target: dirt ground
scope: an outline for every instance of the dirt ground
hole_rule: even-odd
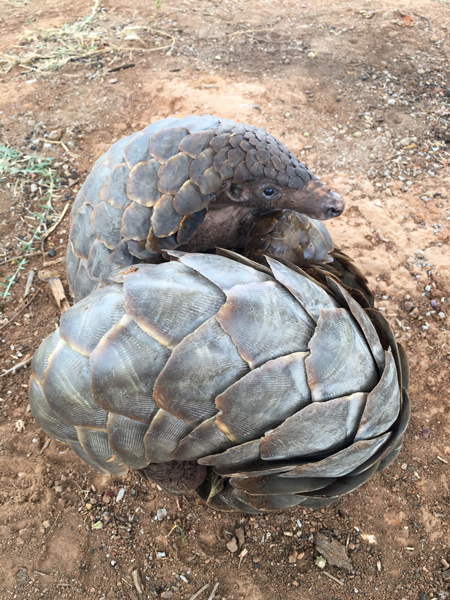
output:
[[[60,28],[92,13],[90,0],[0,0],[0,140],[22,153],[53,157],[60,184],[52,206],[58,214],[70,203],[95,160],[115,141],[162,117],[209,113],[264,127],[279,138],[325,182],[346,197],[345,215],[327,224],[334,239],[367,275],[378,304],[409,353],[412,374],[411,393],[413,412],[401,454],[395,463],[335,506],[319,511],[299,508],[258,518],[232,513],[216,514],[192,497],[178,499],[169,497],[131,472],[126,478],[107,478],[86,467],[65,445],[47,439],[30,414],[27,397],[28,367],[0,378],[0,598],[65,600],[80,598],[188,600],[205,585],[197,600],[214,598],[226,600],[446,599],[450,597],[450,339],[450,254],[449,250],[450,196],[450,81],[450,0],[354,0],[218,1],[164,0],[155,18],[155,4],[141,0],[102,0],[82,34],[97,32],[91,48],[84,42],[77,56],[55,70],[45,54],[56,47],[38,31]],[[68,295],[63,261],[69,226],[67,215],[44,243],[44,253],[33,253],[10,287],[10,298],[0,304],[0,364],[2,373],[27,358],[58,324],[59,310],[46,283],[35,277],[30,294],[22,300],[29,271],[50,268],[60,273]],[[43,186],[5,175],[0,183],[0,276],[5,283],[15,273],[18,263],[11,261],[35,228],[33,216],[41,210]],[[317,566],[316,533],[323,532],[345,547],[352,569]],[[143,593],[132,579],[134,569],[140,569]]]

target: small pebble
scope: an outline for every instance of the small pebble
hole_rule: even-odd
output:
[[[49,249],[47,253],[49,257],[55,257],[56,255],[56,251],[53,249]]]
[[[157,510],[157,515],[156,515],[158,520],[160,521],[164,519],[167,515],[167,510],[164,508]]]
[[[235,530],[235,534],[238,541],[241,546],[244,545],[245,541],[245,536],[244,529],[242,528],[238,528]]]
[[[109,83],[112,84],[113,84],[117,83],[118,79],[116,78],[111,78],[113,79],[109,79]]]
[[[322,556],[318,556],[315,561],[315,565],[319,567],[320,569],[324,569],[326,565],[326,559]]]
[[[444,319],[446,315],[445,314],[445,313],[441,311],[441,312],[438,313],[438,317],[441,319]]]

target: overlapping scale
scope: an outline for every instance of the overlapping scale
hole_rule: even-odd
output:
[[[66,442],[69,440],[78,441],[77,433],[75,427],[68,424],[60,418],[59,414],[52,409],[49,404],[42,388],[36,380],[32,378],[30,383],[29,404],[34,416],[44,430],[52,437],[60,441]]]
[[[318,402],[335,398],[360,391],[369,392],[373,389],[378,380],[377,370],[372,355],[362,334],[356,323],[344,308],[328,308],[322,310],[313,336],[309,344],[311,354],[306,360],[306,367],[313,400]]]
[[[363,414],[361,418],[360,425],[355,440],[361,440],[375,438],[388,430],[396,420],[400,411],[401,399],[398,374],[391,350],[386,353],[385,368],[378,383],[368,396],[366,406]]]
[[[105,468],[98,463],[93,460],[87,455],[79,441],[68,441],[67,444],[76,455],[85,463],[91,467],[95,469],[101,473],[108,476],[111,472],[109,468]]]
[[[72,217],[71,233],[72,245],[72,249],[75,255],[80,258],[88,259],[90,249],[92,244],[95,240],[95,236],[91,229],[90,225],[93,209],[90,204],[83,204],[79,209]]]
[[[217,127],[222,120],[212,115],[205,114],[201,116],[190,116],[185,118],[181,120],[181,124],[186,127],[191,134],[206,129],[212,129]]]
[[[175,210],[173,206],[173,196],[169,194],[164,194],[156,203],[153,209],[153,213],[151,217],[151,224],[155,237],[166,237],[172,235],[178,231],[182,218]]]
[[[218,287],[226,294],[233,286],[268,281],[272,279],[269,276],[246,265],[231,261],[222,256],[211,254],[211,255],[192,253],[183,253],[175,251],[168,251],[169,255],[175,257],[182,263],[193,269],[209,280]]]
[[[48,365],[48,361],[52,353],[55,349],[60,340],[60,329],[56,329],[53,333],[48,336],[40,345],[34,354],[31,363],[31,368],[32,374],[38,384],[42,386],[43,381],[46,369]]]
[[[142,330],[129,315],[124,315],[114,326],[110,326],[91,354],[91,387],[93,396],[96,402],[106,410],[123,415],[140,422],[148,424],[159,409],[153,398],[153,388],[156,380],[170,355],[170,351]]]
[[[231,478],[230,483],[233,487],[240,489],[252,495],[259,495],[272,494],[276,495],[285,494],[298,494],[312,491],[316,492],[322,488],[326,487],[334,482],[336,478],[330,477],[302,477],[287,479],[282,479],[279,474],[274,475],[265,475],[257,477],[249,477],[241,479],[237,478]]]
[[[109,276],[117,267],[110,259],[112,252],[100,241],[96,239],[90,249],[88,260],[86,264],[86,270],[91,280],[94,280],[94,285],[93,289],[95,289],[95,282],[106,282]],[[80,269],[83,264],[83,260],[80,264]],[[78,274],[77,276],[76,284],[78,284]]]
[[[187,244],[201,225],[206,215],[207,209],[203,209],[190,215],[184,216],[181,220],[178,232],[176,238],[179,245]]]
[[[189,434],[181,440],[176,449],[172,454],[173,460],[195,460],[213,453],[221,452],[232,446],[232,443],[227,436],[220,431],[215,424],[215,416],[205,420],[199,425]]]
[[[373,464],[370,468],[356,475],[350,475],[337,479],[327,487],[309,492],[303,492],[306,496],[315,497],[320,496],[325,497],[338,498],[356,489],[365,483],[377,470],[379,464]]]
[[[100,202],[99,193],[100,189],[106,184],[111,172],[111,168],[107,166],[107,164],[103,163],[95,167],[87,177],[80,191],[81,196],[90,204],[94,207]]]
[[[61,338],[75,350],[84,356],[89,357],[105,334],[122,318],[125,313],[123,292],[121,286],[114,284],[99,290],[96,295],[87,297],[73,306],[70,312],[65,312],[61,317],[60,327],[59,331]]]
[[[72,248],[72,243],[69,241],[67,245],[66,261],[67,271],[67,276],[68,278],[70,291],[73,296],[74,294],[73,285],[72,285],[76,278],[76,277],[80,263],[80,258],[75,255]]]
[[[105,164],[111,169],[123,162],[124,158],[124,150],[126,147],[138,134],[132,134],[125,137],[116,142],[109,150],[106,154],[105,159]]]
[[[103,431],[92,430],[81,427],[77,427],[78,438],[81,446],[88,457],[103,469],[115,475],[124,475],[128,472],[128,467],[117,453],[115,453],[109,444],[109,438],[107,433]]]
[[[208,147],[211,140],[215,135],[214,129],[206,129],[198,132],[192,133],[181,140],[178,147],[180,151],[185,153],[192,158],[195,158],[201,153]]]
[[[219,510],[224,510],[222,505],[228,506],[228,510],[235,511],[237,510],[245,513],[252,514],[258,514],[260,511],[252,507],[238,498],[234,495],[235,490],[231,487],[227,487],[225,491],[218,494],[212,498],[211,502],[208,497],[204,498],[207,502],[213,506],[217,506]]]
[[[390,436],[388,433],[375,439],[355,442],[349,447],[318,461],[310,462],[297,466],[286,472],[280,475],[280,477],[338,477],[343,476],[353,471],[356,467],[365,462],[379,450],[386,443]]]
[[[216,317],[212,316],[192,333],[188,334],[176,347],[155,383],[154,392],[155,399],[159,406],[188,423],[193,427],[198,425],[202,420],[207,419],[217,412],[215,398],[246,373],[249,369],[247,364],[241,357],[230,337],[225,333],[217,322]]]
[[[106,423],[108,415],[93,399],[91,391],[90,366],[88,358],[78,353],[62,340],[60,340],[49,360],[42,387],[50,407],[68,424],[106,431]]]
[[[115,208],[123,210],[130,204],[130,200],[127,196],[126,191],[127,184],[130,172],[130,168],[124,163],[122,163],[113,168],[109,177],[106,183],[99,191],[99,197]]]
[[[91,223],[92,231],[97,240],[101,241],[107,248],[112,250],[120,243],[121,239],[120,233],[123,210],[116,208],[107,202],[105,201],[98,204],[92,213],[90,221]]]
[[[182,420],[172,415],[168,412],[161,409],[156,413],[144,437],[144,442],[146,450],[145,455],[148,463],[157,463],[172,461],[172,455],[177,447],[179,442],[192,431],[192,427],[187,424]]]
[[[152,135],[149,140],[149,151],[150,155],[161,163],[164,163],[174,156],[179,152],[178,147],[183,138],[189,133],[184,127],[172,127],[159,130]]]
[[[87,202],[87,200],[82,190],[83,190],[83,186],[77,194],[73,204],[71,208],[71,216],[73,216],[83,204]]]
[[[198,184],[199,189],[202,194],[206,195],[215,194],[219,192],[221,188],[222,184],[222,178],[221,174],[216,171],[213,167],[209,167],[211,168],[206,169],[203,174],[199,177]]]
[[[320,317],[320,311],[325,308],[337,308],[340,304],[328,293],[305,273],[300,270],[295,270],[291,268],[271,257],[267,257],[267,261],[270,266],[274,276],[280,283],[288,289],[303,307],[310,317],[317,323]]]
[[[149,159],[149,160],[137,163],[131,170],[126,190],[127,195],[129,199],[137,202],[143,206],[148,207],[153,207],[162,194],[159,190],[157,183],[158,172],[161,165],[157,160]]]
[[[79,301],[89,295],[92,291],[96,290],[99,284],[97,280],[92,278],[91,277],[88,271],[88,262],[83,259],[79,261],[78,267],[73,285],[71,286],[72,290],[75,289],[74,298],[75,303]],[[105,247],[106,254],[109,254],[106,248]]]
[[[153,262],[160,262],[158,259],[158,254],[148,249],[146,241],[142,241],[128,240],[127,243],[128,249],[131,254],[142,261],[152,262],[154,258],[156,260]]]
[[[121,237],[125,240],[130,240],[141,241],[146,240],[149,232],[152,213],[152,209],[144,206],[136,202],[132,202],[124,211],[122,218],[120,233]]]
[[[290,458],[296,459],[300,458],[316,457],[340,450],[352,443],[354,439],[366,401],[367,394],[359,392],[348,396],[331,400],[327,402],[314,402],[286,419],[283,423],[267,434],[261,440],[261,457],[266,460],[278,460]]]
[[[176,194],[180,188],[189,178],[190,167],[192,160],[188,155],[181,152],[179,152],[168,159],[160,168],[158,172],[158,190],[163,194]]]
[[[144,128],[143,133],[151,133],[152,135],[156,132],[171,126],[179,125],[181,119],[173,117],[169,117],[164,119],[159,120],[149,125]]]
[[[201,458],[198,460],[199,464],[217,467],[215,471],[220,472],[220,468],[233,469],[241,469],[247,465],[249,465],[260,459],[260,449],[261,443],[259,439],[234,446],[220,453],[218,453]]]
[[[303,503],[304,498],[291,494],[269,495],[265,496],[257,495],[251,495],[241,490],[233,489],[231,494],[234,499],[239,500],[246,505],[254,509],[258,512],[277,511],[283,510]]]
[[[122,240],[118,246],[112,252],[109,257],[110,262],[114,265],[123,267],[127,267],[133,265],[136,261],[134,256],[130,252],[128,246],[128,241]]]
[[[161,343],[171,348],[175,346],[210,317],[214,315],[225,300],[223,293],[209,281],[185,265],[175,262],[163,265],[149,265],[144,269],[140,269],[140,278],[126,277],[124,284],[125,303],[127,314],[134,318],[141,328]],[[150,305],[152,310],[147,310]]]
[[[308,353],[299,352],[268,361],[258,368],[245,375],[240,372],[238,381],[218,396],[215,403],[220,412],[214,424],[235,443],[242,443],[260,436],[270,429],[280,424],[287,418],[311,402],[311,394],[308,386],[304,361]]]
[[[134,420],[122,415],[110,413],[107,422],[107,429],[109,445],[123,463],[135,469],[141,469],[149,463],[145,456],[145,447],[143,439],[148,429],[148,425]]]
[[[294,352],[306,351],[310,339],[314,332],[313,322],[304,310],[283,287],[272,281],[267,282],[236,286],[228,292],[226,302],[217,315],[218,321],[224,330],[231,336],[241,355],[249,364],[251,368],[255,368],[268,360]]]
[[[328,285],[330,289],[340,301],[341,305],[347,308],[351,313],[358,323],[362,331],[377,365],[380,375],[385,368],[385,354],[376,330],[370,319],[362,308],[346,290],[331,278],[328,278]]]
[[[207,206],[211,200],[211,196],[207,195],[202,195],[196,184],[189,178],[177,191],[174,197],[173,206],[177,213],[182,216],[186,216],[201,210]]]
[[[124,151],[124,158],[129,169],[131,169],[140,162],[146,161],[150,159],[150,155],[148,149],[148,142],[153,132],[143,132],[138,135],[125,146]]]

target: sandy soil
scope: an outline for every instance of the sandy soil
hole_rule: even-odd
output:
[[[296,509],[259,518],[212,512],[194,498],[170,498],[132,473],[124,479],[105,478],[86,467],[60,443],[47,441],[27,408],[27,368],[0,380],[0,598],[65,600],[80,598],[134,599],[138,598],[187,599],[206,584],[198,600],[207,600],[218,581],[215,598],[256,600],[293,599],[441,600],[450,597],[450,423],[450,362],[449,141],[450,92],[449,88],[450,10],[449,0],[297,1],[166,0],[154,21],[155,5],[141,0],[104,0],[91,24],[104,30],[104,53],[70,62],[57,71],[34,70],[30,65],[16,67],[0,76],[1,140],[21,151],[55,157],[55,166],[68,184],[54,205],[58,213],[69,203],[95,160],[116,140],[164,116],[211,113],[267,128],[348,201],[344,216],[328,224],[334,239],[367,275],[378,302],[409,354],[412,370],[412,418],[400,457],[391,467],[335,506],[321,511]],[[46,283],[34,278],[34,299],[18,317],[28,272],[46,265],[60,273],[64,284],[64,251],[69,225],[66,217],[45,243],[45,254],[32,256],[12,289],[11,299],[0,306],[0,362],[3,371],[26,359],[58,324],[59,312]],[[25,31],[60,27],[90,13],[92,6],[87,0],[28,0],[0,2],[0,51],[19,54],[35,47],[22,38]],[[14,180],[0,182],[0,252],[2,279],[17,268],[8,260],[18,252],[19,242],[31,233],[25,217],[39,206],[39,193],[14,194]],[[339,569],[327,563],[324,570],[315,565],[317,532],[325,533],[345,546],[353,569]],[[151,50],[174,42],[173,48],[142,53],[140,40],[129,38],[121,43],[132,50],[108,50],[118,31],[138,25],[153,27],[158,31],[136,30]],[[60,129],[64,145],[46,142],[45,135]],[[131,573],[139,568],[145,590],[139,594]],[[130,63],[135,66],[116,71],[109,70]],[[157,511],[164,508],[168,515],[159,520]]]

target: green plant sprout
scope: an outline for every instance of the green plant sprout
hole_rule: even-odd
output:
[[[47,158],[36,155],[30,155],[24,154],[0,142],[0,182],[14,183],[13,192],[15,196],[21,194],[25,188],[35,181],[41,193],[40,199],[42,203],[36,205],[35,211],[27,210],[28,217],[38,222],[31,232],[31,238],[20,240],[19,253],[25,256],[13,259],[18,266],[11,276],[4,275],[7,283],[0,283],[5,289],[0,295],[0,299],[7,300],[11,298],[11,289],[27,262],[26,256],[35,250],[35,244],[42,243],[42,236],[47,230],[47,223],[54,221],[56,214],[52,204],[55,194],[60,188],[60,180],[55,169],[52,169],[53,158]]]
[[[184,530],[181,526],[177,525],[174,525],[174,526],[171,530],[167,535],[166,537],[170,537],[173,532],[176,531],[181,540],[182,545],[183,545],[187,542],[187,538]]]

